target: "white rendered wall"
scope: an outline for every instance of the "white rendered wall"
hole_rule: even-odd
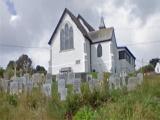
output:
[[[90,43],[86,38],[84,46],[85,58],[85,68],[86,72],[91,72],[91,65],[90,60],[91,62],[90,57],[91,57],[90,50],[91,46],[90,48]]]
[[[107,42],[102,42],[100,43],[102,47],[102,57],[97,57],[97,47],[99,43],[93,44],[91,46],[91,60],[92,70],[95,70],[97,72],[110,72],[111,68],[111,60],[110,47],[110,43],[112,42],[108,41],[105,41]]]
[[[132,64],[130,63],[125,59],[120,59],[119,62],[119,69],[121,74],[126,74],[127,76],[127,74],[135,71],[135,66],[132,62]],[[118,52],[124,50],[126,49],[119,49]],[[132,57],[131,59],[133,59]]]
[[[68,14],[66,14],[63,19],[57,32],[54,37],[51,45],[52,49],[52,63],[51,61],[52,67],[52,74],[58,74],[61,68],[67,67],[71,67],[73,71],[73,72],[77,73],[82,72],[86,72],[85,67],[85,58],[84,47],[85,39],[81,32],[80,31],[77,27],[76,25],[72,20]],[[64,51],[60,51],[60,31],[62,27],[63,27],[66,22],[72,25],[73,29],[74,49]],[[76,60],[80,60],[80,64],[76,64]]]
[[[120,69],[121,73],[123,73],[124,75],[124,73],[128,74],[128,73],[136,71],[135,70],[135,69],[134,65],[129,64],[129,63],[126,59],[122,59],[120,60],[119,61],[120,65]]]
[[[112,60],[111,67],[111,73],[113,73],[118,74],[120,71],[119,66],[120,68],[119,63],[119,56],[117,46],[115,35],[113,32],[113,34],[110,48],[111,50],[110,49],[111,53],[111,62]]]

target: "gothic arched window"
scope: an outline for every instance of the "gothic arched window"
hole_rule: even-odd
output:
[[[73,48],[73,29],[74,28],[70,27],[69,32],[69,36],[70,46],[69,47],[70,49]]]
[[[60,36],[60,49],[63,50],[72,49],[73,47],[73,30],[72,26],[70,26],[67,22],[62,30],[61,29]]]
[[[60,33],[60,49],[63,50],[65,49],[65,34],[63,28]]]
[[[102,48],[101,44],[98,44],[97,51],[97,57],[101,57],[102,55]]]

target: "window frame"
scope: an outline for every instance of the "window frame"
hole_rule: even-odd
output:
[[[72,25],[67,22],[67,23],[64,24],[60,31],[60,53],[62,51],[66,51],[74,49],[74,33]],[[63,30],[63,35],[62,33]]]
[[[103,51],[102,50],[102,45],[99,43],[97,47],[97,56],[98,58],[102,57],[103,52],[102,54]]]

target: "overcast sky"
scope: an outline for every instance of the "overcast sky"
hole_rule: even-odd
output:
[[[160,0],[93,0],[30,0],[0,0],[0,66],[4,67],[8,64],[9,60],[17,60],[20,55],[24,54],[28,54],[32,58],[34,66],[38,64],[48,67],[49,55],[49,47],[48,42],[53,32],[58,21],[61,16],[64,9],[66,7],[72,11],[75,15],[80,14],[95,28],[97,29],[100,21],[100,17],[103,15],[107,27],[111,26],[115,28],[115,32],[118,46],[127,46],[137,58],[137,66],[141,65],[140,61],[144,58],[144,62],[148,62],[149,59],[157,57],[160,57]],[[18,47],[20,46],[26,46],[24,47]]]

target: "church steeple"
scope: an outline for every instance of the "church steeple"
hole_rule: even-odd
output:
[[[105,18],[101,17],[99,28],[99,29],[103,29],[106,28],[104,21],[104,19]]]

